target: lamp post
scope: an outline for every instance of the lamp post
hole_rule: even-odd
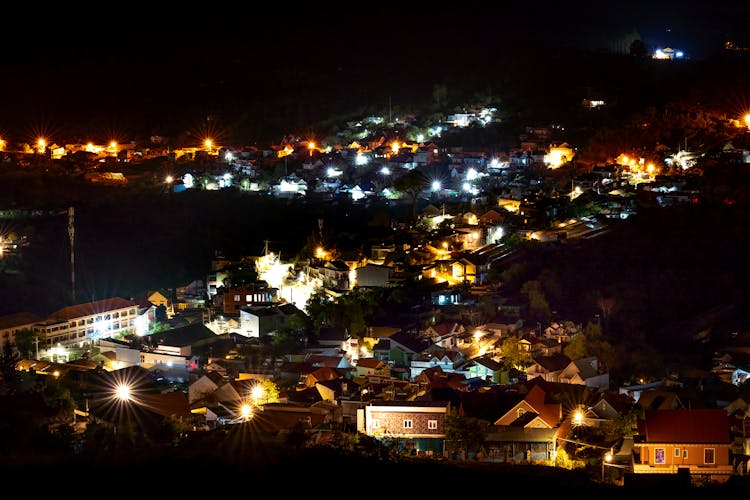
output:
[[[611,450],[605,454],[602,461],[601,472],[601,482],[604,483],[605,479],[605,465],[608,465],[610,461],[611,462],[613,457],[612,452]]]

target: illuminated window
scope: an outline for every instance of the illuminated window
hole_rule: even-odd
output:
[[[519,418],[525,414],[526,410],[521,408],[520,407],[517,411],[517,418]]]
[[[405,419],[404,421],[403,419],[403,428],[406,429],[412,429],[413,427],[413,420],[409,419]]]
[[[663,448],[655,448],[654,451],[654,463],[657,464],[665,464],[666,462],[666,456],[665,449]]]
[[[437,428],[437,420],[428,420],[427,424],[427,428],[430,430],[436,430]]]
[[[714,464],[715,462],[715,449],[713,448],[704,448],[704,464]]]
[[[680,458],[680,448],[675,448],[674,451],[674,457]]]
[[[233,299],[235,302],[239,302],[241,300],[241,296],[239,294],[235,294]]]
[[[378,419],[373,419],[372,422],[372,427],[373,429],[377,429],[380,428],[380,420]]]
[[[687,459],[688,457],[688,451],[687,449],[683,449],[683,459]]]

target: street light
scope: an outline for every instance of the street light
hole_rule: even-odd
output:
[[[251,396],[253,401],[256,405],[260,403],[259,402],[264,396],[265,392],[262,386],[260,385],[255,385],[252,390],[251,392]]]
[[[610,448],[610,451],[605,454],[603,458],[602,464],[601,477],[601,482],[604,483],[605,477],[605,465],[608,465],[612,460],[613,458],[612,451]]]
[[[115,397],[121,401],[126,402],[124,401],[129,401],[132,399],[131,388],[129,385],[122,383],[117,385],[115,391]]]
[[[242,405],[240,410],[242,418],[244,421],[248,421],[252,416],[252,408],[250,404],[246,403]]]

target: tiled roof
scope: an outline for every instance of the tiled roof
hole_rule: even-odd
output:
[[[535,363],[539,364],[543,368],[550,372],[555,372],[560,371],[567,367],[571,362],[570,358],[566,356],[561,354],[545,356],[537,356],[533,358]]]
[[[359,367],[375,369],[379,369],[384,367],[386,365],[383,361],[372,358],[358,358],[356,365]]]
[[[22,312],[3,316],[0,316],[0,330],[18,327],[25,325],[30,325],[43,320],[44,318],[36,314],[28,312]]]
[[[723,409],[669,409],[667,410],[646,410],[644,426],[646,435],[646,441],[652,443],[731,443],[728,413]]]
[[[68,320],[93,315],[118,309],[137,306],[136,302],[119,297],[114,297],[96,301],[69,306],[63,308],[50,314],[48,319],[61,320]]]
[[[220,339],[211,329],[202,324],[192,324],[186,326],[157,333],[145,337],[150,342],[154,343],[154,345],[163,344],[176,347],[188,346],[200,341],[205,340]]]

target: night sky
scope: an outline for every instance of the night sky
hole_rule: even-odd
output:
[[[368,98],[370,89],[379,85],[396,88],[425,79],[426,90],[439,73],[459,73],[467,67],[497,66],[535,50],[543,65],[544,54],[551,58],[561,46],[595,50],[616,50],[620,42],[636,32],[649,47],[674,46],[696,59],[711,56],[728,36],[747,37],[741,30],[750,23],[750,6],[724,0],[705,2],[613,2],[573,1],[554,5],[463,2],[451,9],[432,3],[370,4],[368,8],[336,3],[261,7],[251,4],[210,2],[203,8],[186,4],[176,7],[129,3],[112,5],[72,3],[64,7],[4,12],[0,34],[0,133],[18,140],[40,134],[98,134],[141,135],[172,133],[193,123],[204,123],[215,114],[247,114],[244,120],[266,121],[283,106],[315,108],[302,113],[286,112],[293,127],[295,115],[307,120],[316,110],[325,115],[327,107],[309,103],[327,93],[341,101],[346,96]]]

